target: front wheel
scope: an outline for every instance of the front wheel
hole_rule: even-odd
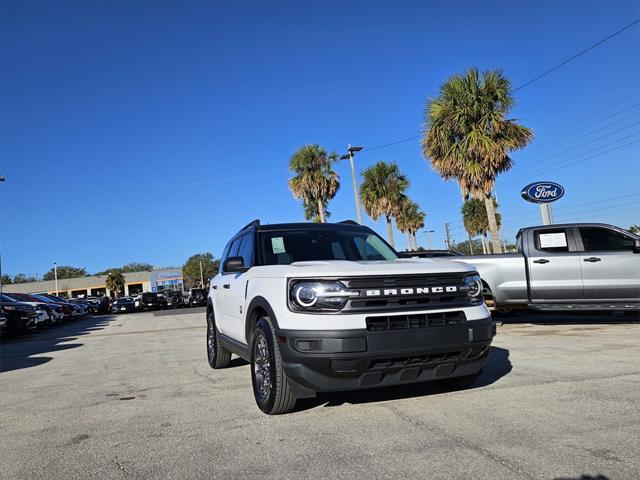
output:
[[[209,310],[207,313],[207,350],[208,362],[211,368],[216,369],[221,369],[229,366],[231,358],[231,353],[225,350],[220,341],[220,335],[214,321],[213,311]]]
[[[296,405],[296,399],[291,392],[286,374],[284,370],[273,327],[269,318],[265,316],[258,320],[253,338],[251,356],[251,375],[254,394],[257,405],[264,413],[272,415],[288,413],[294,410]]]

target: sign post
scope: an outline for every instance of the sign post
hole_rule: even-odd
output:
[[[551,207],[551,203],[561,198],[564,194],[565,190],[561,185],[553,182],[535,182],[524,187],[520,195],[527,201],[539,204],[540,208],[543,225],[549,225],[554,223]]]

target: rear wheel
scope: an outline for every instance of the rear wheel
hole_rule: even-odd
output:
[[[297,402],[290,389],[286,373],[283,367],[279,349],[277,345],[274,329],[269,318],[265,316],[258,320],[253,337],[251,356],[251,373],[254,395],[257,405],[263,412],[271,415],[288,413],[294,410]]]
[[[220,335],[216,326],[214,318],[213,311],[210,309],[207,313],[207,350],[208,362],[211,368],[215,369],[219,369],[228,367],[231,359],[231,353],[224,349],[220,341]]]

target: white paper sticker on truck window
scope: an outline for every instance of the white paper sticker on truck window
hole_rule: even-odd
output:
[[[286,251],[284,245],[283,237],[272,237],[271,240],[273,253],[276,254],[285,253]]]
[[[567,247],[567,243],[566,236],[565,232],[561,232],[557,233],[540,233],[539,236],[540,248],[550,248]]]

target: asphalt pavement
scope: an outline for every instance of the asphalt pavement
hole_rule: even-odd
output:
[[[487,369],[474,387],[464,391],[446,391],[430,384],[328,395],[302,402],[299,410],[289,415],[272,417],[262,414],[253,403],[248,364],[236,358],[229,369],[212,371],[206,362],[204,313],[201,308],[164,314],[144,313],[89,318],[0,343],[0,437],[1,479],[106,479],[189,478],[224,479],[270,478],[287,479],[327,478],[412,479],[636,479],[640,477],[640,408],[640,326],[633,317],[569,315],[521,315],[502,317]]]

